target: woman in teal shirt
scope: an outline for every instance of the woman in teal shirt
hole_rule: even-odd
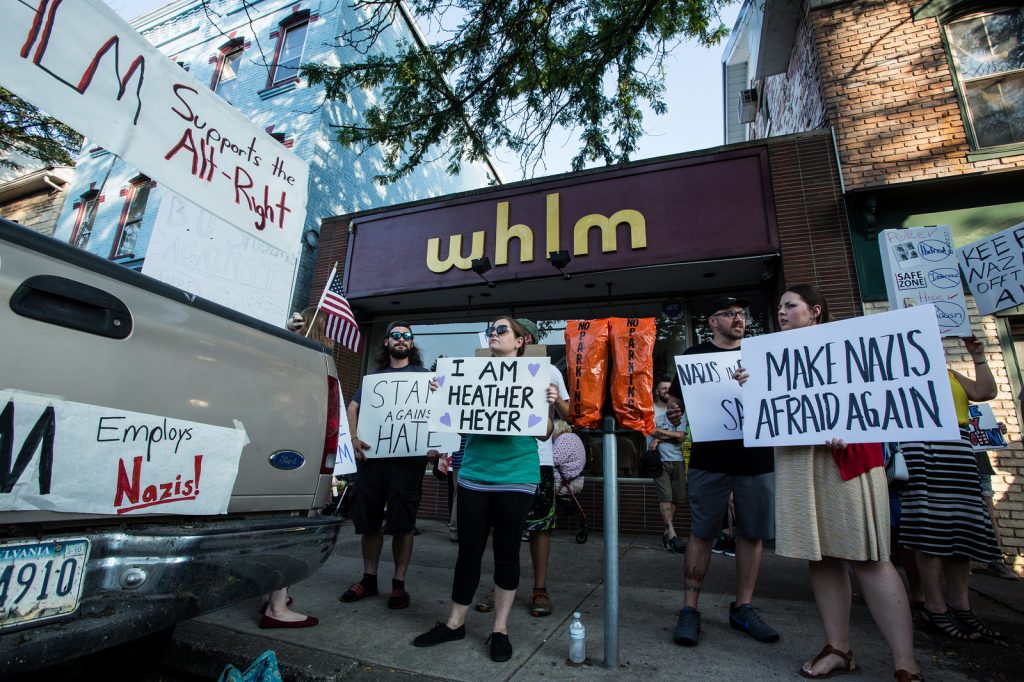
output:
[[[495,602],[495,621],[489,641],[492,661],[501,662],[511,659],[512,649],[508,636],[507,622],[519,580],[519,556],[522,532],[540,477],[537,440],[530,436],[482,435],[472,434],[467,437],[458,483],[457,526],[459,530],[459,551],[455,569],[450,612],[446,623],[439,622],[429,631],[415,638],[413,646],[426,647],[465,638],[465,619],[480,581],[481,561],[489,533],[493,530]],[[493,357],[514,357],[523,355],[527,332],[512,315],[494,319],[485,331]],[[550,406],[557,397],[557,390],[549,386],[547,398]],[[552,423],[549,407],[547,438],[551,435]]]

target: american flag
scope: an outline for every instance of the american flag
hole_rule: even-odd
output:
[[[326,314],[325,325],[325,331],[326,335],[354,352],[359,352],[361,345],[361,335],[351,307],[344,297],[341,278],[337,274],[337,265],[335,265],[318,305],[319,309]]]

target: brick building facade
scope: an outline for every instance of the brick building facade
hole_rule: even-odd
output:
[[[746,2],[723,58],[727,139],[759,139],[817,129],[831,129],[835,136],[852,251],[864,313],[883,311],[887,306],[876,234],[883,229],[943,224],[951,226],[957,247],[1024,221],[1024,12],[1017,3],[944,0],[809,0],[784,3]],[[989,453],[997,473],[993,481],[997,519],[1002,528],[1002,543],[1018,573],[1024,572],[1024,460],[1020,408],[1014,399],[1024,386],[1024,310],[1013,309],[994,316],[979,316],[969,296],[971,328],[986,344],[1000,394],[990,403],[998,419],[1006,423],[1013,448]],[[945,341],[952,368],[971,374],[973,370],[958,338]],[[789,267],[783,275],[788,282],[806,278]],[[833,266],[836,260],[817,252],[813,258]]]
[[[177,0],[132,21],[133,27],[165,54],[236,107],[247,118],[270,133],[310,165],[308,203],[293,309],[301,309],[307,300],[321,221],[325,217],[485,186],[495,174],[489,164],[464,164],[461,175],[447,175],[444,161],[429,162],[401,180],[384,188],[372,180],[384,168],[380,149],[359,150],[336,143],[334,130],[374,99],[374,92],[355,92],[347,104],[324,102],[323,87],[309,87],[296,75],[299,63],[342,63],[363,57],[350,48],[340,46],[336,37],[356,24],[360,17],[350,4],[315,0],[266,0],[245,6],[238,0]],[[94,144],[86,141],[54,235],[135,269],[141,268],[165,188]],[[385,52],[397,49],[400,41],[413,42],[417,33],[410,17],[399,13],[390,29],[383,32],[375,48]]]

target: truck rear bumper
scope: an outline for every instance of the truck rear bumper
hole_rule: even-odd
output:
[[[74,613],[52,620],[0,629],[0,676],[42,667],[156,632],[179,622],[297,582],[311,575],[328,559],[336,543],[342,520],[333,517],[197,521],[182,520],[175,524],[124,526],[72,534],[90,539],[90,549],[80,606]],[[49,539],[48,535],[25,537],[27,541]]]

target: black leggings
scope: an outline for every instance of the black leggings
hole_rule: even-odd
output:
[[[525,521],[533,501],[533,495],[520,492],[483,492],[459,486],[458,492],[457,523],[459,534],[459,549],[455,570],[451,601],[463,605],[470,605],[480,581],[481,561],[489,533],[493,527],[494,582],[497,587],[506,590],[515,590],[518,586],[520,574],[519,554]]]

